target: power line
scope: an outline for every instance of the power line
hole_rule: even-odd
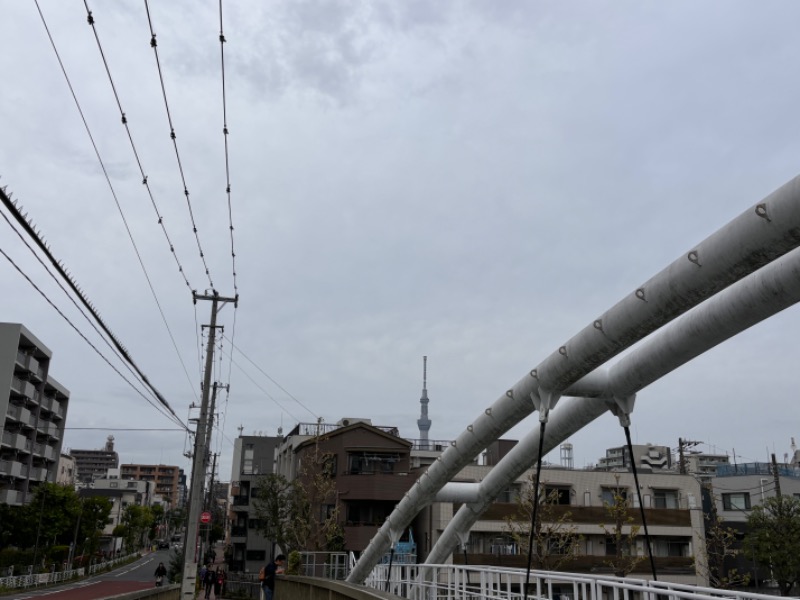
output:
[[[86,0],[84,2],[87,12],[87,21],[92,28],[97,45],[115,98],[121,115],[121,120],[126,130],[128,138],[142,177],[142,181],[147,190],[160,225],[169,245],[172,254],[177,264],[186,286],[192,290],[190,285],[175,251],[174,246],[168,235],[148,182],[148,178],[145,173],[129,127],[127,118],[122,108],[121,102],[95,25],[95,20]],[[124,222],[138,259],[166,329],[193,394],[196,399],[197,394],[172,332],[139,252],[119,203],[116,203]]]
[[[233,341],[222,334],[230,342],[232,347],[234,348],[260,372],[277,387],[314,417],[314,421],[320,418],[304,404],[284,388],[244,353],[240,348],[233,343]]]
[[[178,267],[178,271],[187,287],[191,290],[193,289],[188,280],[182,265],[178,258],[177,253],[168,233],[163,218],[158,207],[143,166],[130,129],[128,119],[123,109],[119,95],[111,73],[109,65],[99,37],[92,11],[88,7],[87,0],[83,0],[87,11],[87,21],[92,28],[97,45],[121,116],[121,121],[126,130],[127,136],[142,178],[142,183],[145,187],[158,220],[159,225],[168,244],[171,253]]]
[[[8,225],[19,238],[48,274],[61,289],[78,311],[95,331],[98,335],[123,363],[131,374],[135,377],[137,377],[131,366],[127,364],[119,353],[98,328],[62,284],[49,269],[45,263],[41,258],[4,213],[0,213]]]
[[[126,350],[107,327],[97,312],[84,296],[72,279],[55,259],[33,228],[10,201],[3,192],[0,197],[10,212],[45,254],[59,273],[106,333],[123,356],[137,372],[142,381],[151,389],[162,404],[179,420],[169,404],[150,382],[128,354]],[[147,280],[155,297],[155,294],[122,210],[109,176],[73,87],[39,4],[39,0],[35,0],[40,17],[48,37],[80,115],[116,204]]]
[[[73,279],[55,258],[33,227],[20,212],[17,207],[6,194],[4,190],[0,189],[0,200],[12,214],[18,222],[47,257],[53,266],[105,333],[125,360],[133,367],[141,381],[151,390],[161,404],[165,407],[179,420],[167,401],[149,381],[130,356],[127,351],[107,326],[94,307],[88,300]]]
[[[257,387],[273,402],[280,408],[296,421],[300,422],[301,420],[293,414],[280,402],[275,398],[265,389],[248,374],[237,362],[232,360],[232,363],[237,366],[248,379]],[[316,415],[314,418],[317,419]]]
[[[177,143],[177,137],[171,115],[157,46],[156,35],[153,28],[152,20],[149,8],[149,1],[145,0],[145,5],[151,37],[150,44],[153,49],[155,58],[168,121],[170,129],[170,137],[172,141],[183,186],[183,192],[186,200],[191,222],[199,253],[201,259],[211,288],[215,288],[210,273],[201,244],[194,216],[189,193]]]
[[[13,260],[7,253],[0,248],[0,252],[6,259],[51,306],[78,334],[107,364],[147,402],[168,418],[179,424],[184,425],[173,411],[172,417],[164,412],[161,407],[154,403],[148,398],[109,361],[99,350],[80,330],[25,273]]]
[[[234,228],[232,218],[231,189],[230,178],[230,167],[228,141],[228,137],[229,131],[227,121],[226,86],[225,85],[225,68],[224,47],[226,40],[223,29],[223,19],[222,0],[219,0],[219,11],[220,31],[219,35],[221,64],[222,97],[223,119],[223,133],[225,160],[226,182],[226,189],[228,209],[232,264],[232,270],[234,295],[238,295],[238,291],[234,242]]]

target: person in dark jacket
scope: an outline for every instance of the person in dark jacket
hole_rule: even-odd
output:
[[[275,584],[275,576],[284,572],[284,566],[286,559],[285,555],[281,554],[276,557],[273,561],[266,566],[265,573],[265,578],[262,583],[262,589],[264,593],[264,600],[273,600]]]
[[[161,561],[155,571],[155,576],[156,580],[155,585],[157,586],[161,586],[164,578],[167,574],[167,570],[163,563]]]
[[[221,599],[226,579],[226,573],[222,567],[218,567],[215,574],[214,589],[215,599]]]
[[[209,600],[211,592],[214,587],[216,580],[216,574],[214,570],[209,567],[206,572],[205,578],[203,582],[205,589],[205,594],[204,599]]]

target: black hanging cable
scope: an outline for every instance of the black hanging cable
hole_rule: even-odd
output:
[[[530,574],[532,566],[533,550],[533,543],[536,533],[535,528],[537,519],[539,500],[539,492],[540,478],[542,463],[543,448],[546,422],[545,420],[540,420],[540,434],[536,473],[535,474],[534,493],[528,549],[528,556],[525,585],[524,590],[525,597],[529,595],[530,578]]]
[[[223,335],[230,342],[231,346],[249,362],[263,375],[271,382],[288,396],[295,402],[313,416],[314,420],[320,418],[303,403],[289,392],[268,374],[243,352],[239,347],[234,344],[232,339]],[[237,363],[237,367],[241,368]]]
[[[389,591],[390,582],[391,578],[391,571],[393,564],[393,560],[395,552],[395,545],[396,544],[392,543],[390,553],[390,558],[388,566],[387,575],[384,591],[387,592]]]
[[[34,228],[2,189],[0,189],[0,200],[17,221],[45,255],[62,278],[112,342],[123,357],[134,369],[143,383],[151,390],[158,400],[178,421],[180,420],[164,397],[150,382],[126,350],[104,322],[97,311],[62,265],[55,258]]]
[[[149,179],[145,172],[129,126],[129,122],[124,110],[101,43],[92,11],[89,9],[87,0],[84,0],[87,13],[87,21],[92,28],[96,42],[121,116],[121,121],[126,130],[127,136],[142,178],[142,183],[146,189],[153,208],[157,217],[157,222],[161,229],[177,266],[184,283],[190,290],[194,289],[189,282],[183,267],[178,257],[173,243],[167,231],[163,216],[161,214],[149,183]]]
[[[41,258],[4,213],[0,213],[10,228],[18,237],[42,267],[64,293],[67,298],[84,318],[108,347],[117,357],[128,370],[131,375],[135,378],[137,377],[136,373],[115,348],[81,307],[56,276],[52,272]]]
[[[172,416],[164,412],[161,406],[160,406],[147,397],[111,363],[109,359],[105,356],[55,304],[27,275],[13,260],[7,253],[0,248],[0,253],[28,282],[45,300],[78,334],[119,376],[150,404],[165,416],[174,422],[188,429],[173,412]]]
[[[645,513],[644,505],[642,500],[641,489],[639,485],[636,463],[633,452],[630,432],[628,424],[623,426],[625,433],[627,442],[628,452],[630,457],[633,476],[639,503],[640,510],[645,536],[645,541],[647,548],[648,555],[654,581],[657,581],[657,575],[655,563],[652,551]]]
[[[238,291],[234,243],[234,228],[232,218],[230,171],[229,159],[228,138],[229,131],[227,121],[226,89],[225,80],[225,66],[224,47],[226,40],[223,29],[223,19],[222,0],[219,0],[219,15],[220,31],[219,36],[221,64],[222,96],[223,120],[223,128],[225,163],[226,179],[226,189],[228,209],[231,250],[232,264],[232,270],[234,294],[238,297]]]
[[[179,171],[183,187],[183,193],[185,197],[198,250],[211,288],[215,288],[210,273],[201,244],[194,216],[189,193],[177,143],[177,137],[170,112],[164,80],[157,46],[156,35],[154,31],[149,6],[148,0],[144,0],[151,37],[150,44],[153,49],[155,58],[168,121],[170,129],[170,137],[173,143]]]
[[[88,6],[88,1],[84,0],[87,13],[87,22],[92,28],[96,42],[117,104],[121,115],[121,121],[124,126],[142,178],[142,182],[146,187],[153,207],[172,254],[178,266],[179,271],[186,286],[191,290],[192,288],[185,274],[168,234],[150,187],[131,133],[127,118],[124,111],[101,43],[92,12]],[[175,339],[162,308],[147,271],[139,254],[138,249],[133,241],[132,233],[128,230],[130,236],[140,264],[166,329],[193,394],[197,400],[198,396],[179,350]],[[118,203],[118,208],[123,211]]]
[[[231,363],[238,367],[242,373],[257,387],[274,403],[284,412],[290,416],[293,419],[299,423],[301,420],[290,412],[288,409],[275,398],[265,389],[260,385],[244,370],[242,366],[238,364],[234,359]]]

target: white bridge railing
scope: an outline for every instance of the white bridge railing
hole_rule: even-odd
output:
[[[387,565],[377,565],[365,581],[366,586],[390,592],[410,600],[523,600],[526,576],[525,569],[455,565],[406,565],[392,565],[390,575]],[[557,572],[531,571],[529,598],[556,600],[718,600],[722,598],[737,600],[775,600],[775,596],[640,579]]]

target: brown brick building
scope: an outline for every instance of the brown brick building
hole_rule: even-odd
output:
[[[179,499],[179,485],[181,469],[177,466],[165,465],[147,465],[123,464],[121,467],[121,478],[153,482],[154,486],[154,496],[161,496],[169,502],[171,507],[177,507]]]

